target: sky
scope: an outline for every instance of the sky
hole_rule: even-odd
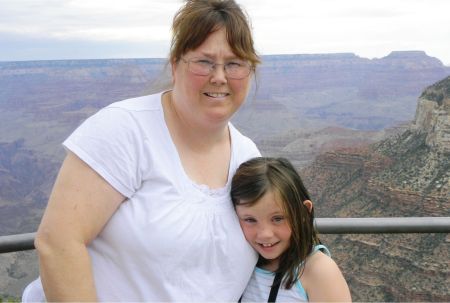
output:
[[[380,58],[388,55],[391,51],[420,50],[450,66],[450,0],[236,0],[250,15],[256,49],[260,55],[279,54],[316,54],[349,52],[365,58]],[[0,61],[114,58],[167,58],[171,34],[170,27],[173,16],[183,2],[179,0],[0,0]]]

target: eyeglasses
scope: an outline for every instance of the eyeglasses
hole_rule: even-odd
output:
[[[181,58],[182,61],[188,64],[189,71],[196,75],[207,76],[211,74],[214,69],[218,66],[223,65],[225,74],[228,78],[237,80],[246,78],[250,73],[253,68],[248,62],[236,59],[226,63],[222,64],[216,63],[210,60],[202,58],[192,58],[187,60],[183,58]]]

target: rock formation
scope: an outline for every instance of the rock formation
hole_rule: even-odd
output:
[[[318,157],[312,165],[301,171],[315,202],[318,217],[391,217],[426,216],[450,216],[450,169],[449,130],[450,107],[448,106],[450,93],[450,77],[427,88],[419,98],[415,120],[406,131],[364,148],[348,148],[326,153]],[[450,235],[444,234],[413,235],[384,235],[349,235],[324,237],[342,268],[349,282],[354,300],[359,301],[450,301],[450,292],[448,288],[450,280]]]
[[[415,119],[411,129],[417,132],[426,133],[426,144],[431,147],[446,152],[450,152],[450,81],[450,77],[448,77],[425,90],[420,97],[418,103]]]

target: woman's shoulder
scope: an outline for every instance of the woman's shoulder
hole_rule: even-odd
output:
[[[243,134],[232,125],[231,121],[229,124],[230,134],[232,142],[233,148],[233,152],[237,154],[242,156],[242,162],[250,158],[257,157],[261,155],[255,143],[248,137]]]
[[[154,94],[135,97],[115,102],[105,107],[105,109],[122,109],[128,111],[139,111],[158,110],[162,110],[161,99],[162,92],[160,93]]]
[[[118,132],[128,133],[138,131],[142,129],[154,129],[151,127],[141,127],[139,126],[150,124],[153,126],[155,123],[159,123],[160,119],[157,119],[162,116],[161,93],[158,94],[148,95],[118,101],[100,109],[96,113],[91,116],[82,124],[80,129],[84,128],[90,131],[102,130],[114,136]]]

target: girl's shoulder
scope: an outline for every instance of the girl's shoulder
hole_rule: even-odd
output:
[[[323,273],[327,268],[332,267],[336,264],[331,257],[330,252],[326,246],[322,245],[316,245],[313,250],[307,258],[304,263],[304,270],[303,275],[319,275]]]
[[[341,271],[335,261],[330,256],[320,251],[318,251],[309,256],[305,263],[304,270],[300,280],[311,301],[323,301],[334,298],[334,299],[338,298],[342,301],[346,301],[351,300],[347,284],[343,276]],[[319,298],[315,296],[319,294]]]
[[[319,250],[307,257],[304,267],[304,276],[321,278],[321,276],[333,273],[334,269],[338,269],[337,265],[333,259],[327,254]]]

